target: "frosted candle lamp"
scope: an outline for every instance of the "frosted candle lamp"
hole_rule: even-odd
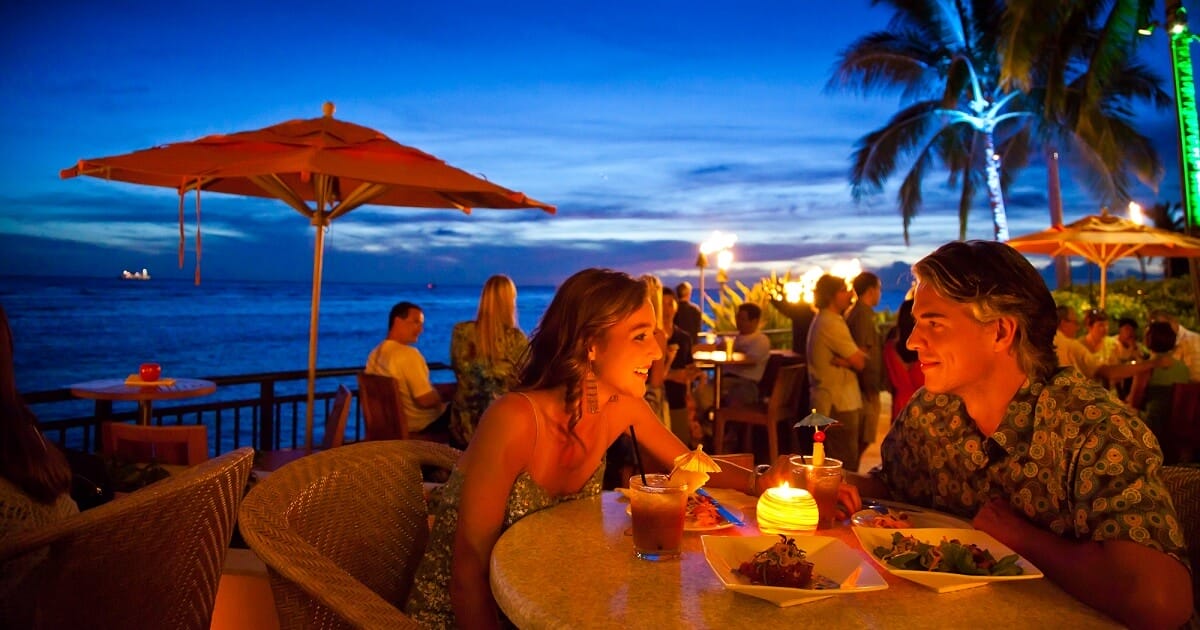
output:
[[[811,534],[815,532],[819,518],[819,512],[815,499],[806,489],[793,488],[784,483],[779,487],[767,489],[758,500],[756,511],[759,529],[764,533],[781,534]]]

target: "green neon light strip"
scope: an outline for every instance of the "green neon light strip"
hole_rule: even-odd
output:
[[[1188,225],[1194,227],[1200,226],[1200,125],[1197,120],[1197,112],[1190,47],[1192,36],[1185,24],[1175,23],[1183,28],[1171,34],[1171,45],[1175,88],[1181,147],[1180,153],[1185,217]]]

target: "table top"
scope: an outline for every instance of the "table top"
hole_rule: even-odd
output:
[[[626,534],[631,522],[617,493],[607,492],[598,497],[565,503],[519,520],[498,539],[491,560],[491,587],[497,603],[508,617],[521,628],[607,627],[612,628],[671,628],[798,627],[819,622],[823,627],[990,627],[1015,624],[1024,627],[1119,627],[1110,618],[1071,597],[1047,579],[1003,583],[941,594],[879,569],[889,586],[886,590],[851,594],[783,608],[763,600],[725,590],[703,556],[699,533],[685,533],[683,554],[679,561],[650,562],[634,558],[631,537]],[[753,498],[742,495],[748,526],[705,533],[755,537]],[[867,558],[850,528],[845,525],[818,532],[836,537]],[[732,504],[723,491],[717,498]]]
[[[704,350],[693,352],[693,359],[697,362],[702,364],[709,363],[722,366],[727,365],[748,365],[756,363],[754,360],[748,359],[744,353],[740,352],[734,352],[731,357],[723,350],[719,350],[709,351]]]
[[[73,395],[81,398],[107,400],[163,400],[187,398],[212,394],[216,389],[216,384],[209,380],[185,378],[174,378],[174,383],[170,385],[144,386],[127,386],[124,379],[105,379],[83,382],[70,385],[70,390]]]

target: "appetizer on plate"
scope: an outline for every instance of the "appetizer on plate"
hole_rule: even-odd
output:
[[[840,540],[825,536],[797,536],[793,538],[782,538],[778,535],[762,536],[723,536],[703,535],[701,540],[705,558],[715,575],[728,590],[768,601],[780,607],[796,605],[833,597],[886,589],[888,584],[867,559]],[[792,585],[806,582],[807,588],[797,588]],[[831,582],[833,587],[823,586]]]
[[[920,541],[913,536],[895,532],[892,536],[891,547],[877,546],[871,552],[892,567],[902,570],[921,571],[931,571],[969,575],[998,576],[1012,576],[1024,574],[1023,568],[1017,564],[1019,557],[1016,553],[1004,556],[998,560],[986,549],[972,543],[964,543],[956,539],[944,538],[936,545]]]
[[[768,548],[757,553],[750,559],[742,563],[732,571],[750,580],[754,584],[813,590],[836,589],[840,587],[839,583],[828,578],[814,573],[814,564],[807,560],[807,553],[797,546],[795,540],[780,533],[780,540]]]
[[[718,511],[710,497],[693,494],[688,497],[686,509],[685,524],[695,527],[712,528],[728,522]]]
[[[885,513],[881,513],[874,510],[862,510],[852,517],[853,524],[864,527],[893,529],[910,528],[914,526],[908,512],[896,510],[891,510]]]
[[[941,593],[977,587],[998,582],[1018,581],[1043,578],[1043,574],[1037,567],[985,532],[968,528],[919,528],[894,530],[855,526],[853,530],[863,549],[880,567],[893,574]]]
[[[851,523],[857,527],[890,529],[913,528],[935,528],[968,529],[972,528],[970,522],[959,517],[934,510],[898,502],[873,499],[863,499],[863,509],[851,516]]]

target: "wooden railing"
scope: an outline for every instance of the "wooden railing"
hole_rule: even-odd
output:
[[[159,425],[204,425],[209,427],[209,445],[213,456],[245,446],[266,450],[303,447],[307,396],[306,390],[307,374],[306,370],[202,377],[217,384],[217,393],[185,404],[171,405],[159,403],[153,407],[152,423]],[[136,403],[128,403],[128,408],[115,409],[112,401],[82,401],[72,396],[68,388],[27,393],[23,397],[40,419],[41,429],[48,438],[66,447],[90,452],[98,451],[99,430],[101,421],[126,421],[136,418]],[[355,376],[362,366],[317,370],[314,406],[314,432],[322,431],[325,417],[330,411],[337,386],[344,383],[354,395],[347,426],[347,442],[362,439],[362,419]],[[449,365],[432,362],[429,366],[434,375],[443,374],[442,381],[453,380]],[[313,443],[321,441],[318,434]]]

